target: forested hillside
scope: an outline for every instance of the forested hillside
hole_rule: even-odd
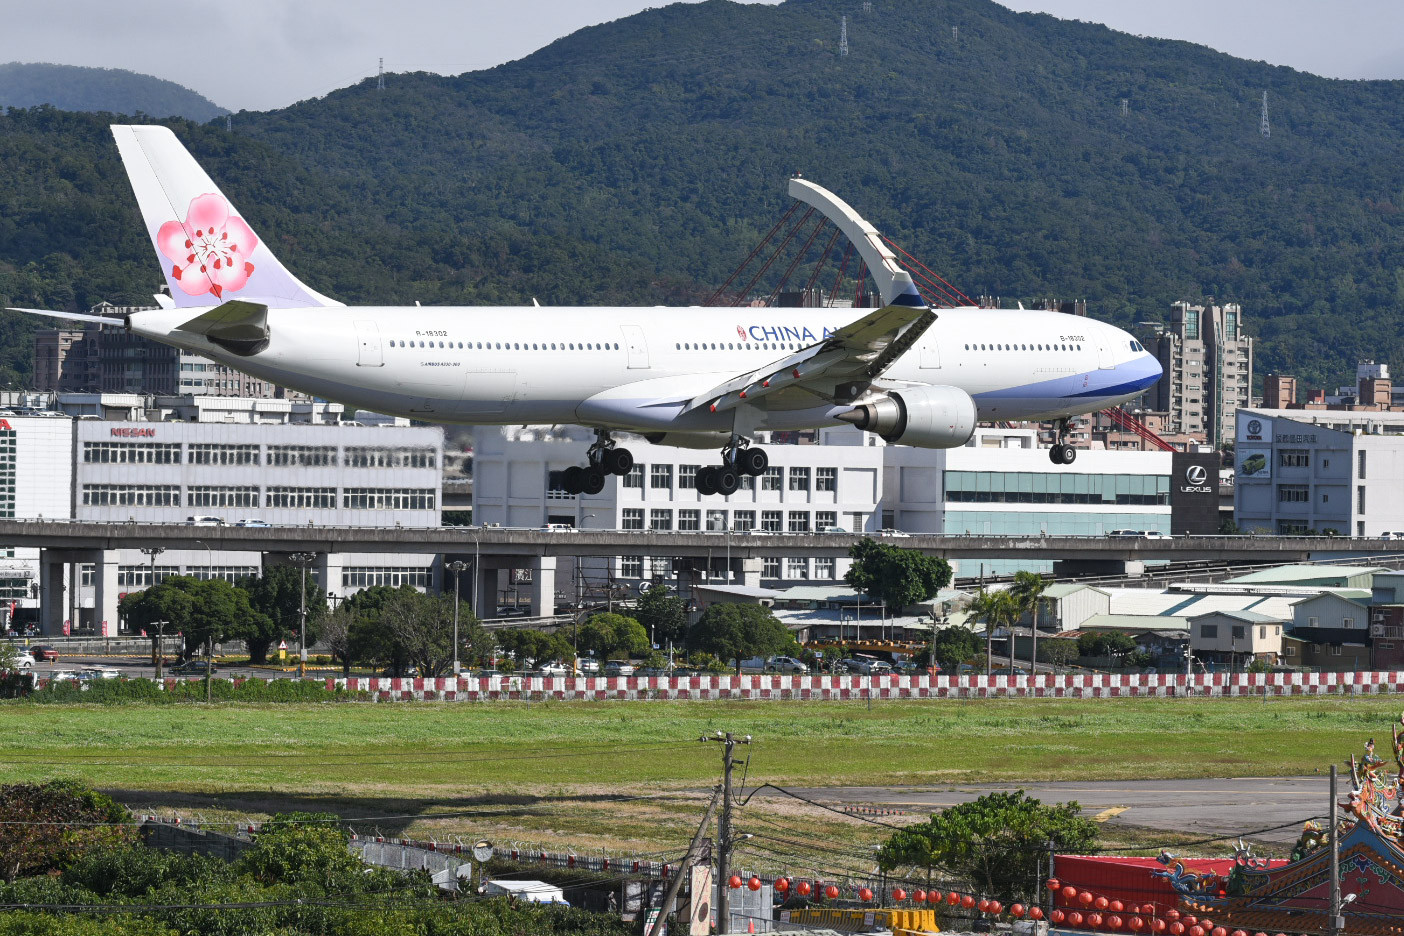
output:
[[[69,111],[100,111],[133,115],[140,114],[156,117],[177,116],[199,121],[209,120],[227,112],[196,92],[170,81],[121,69],[82,67],[41,63],[12,63],[0,64],[0,107],[29,107],[46,104]]]
[[[1348,381],[1359,356],[1404,364],[1399,348],[1404,321],[1404,165],[1399,158],[1404,83],[1327,80],[1182,43],[1132,37],[1097,26],[1011,12],[986,0],[875,0],[872,14],[841,0],[792,0],[775,7],[713,1],[662,8],[578,32],[518,62],[464,76],[393,75],[272,113],[240,113],[233,126],[172,124],[261,235],[313,286],[347,302],[697,304],[718,286],[785,209],[784,179],[797,170],[837,192],[888,234],[966,292],[1029,302],[1045,297],[1086,298],[1094,315],[1125,324],[1162,318],[1171,301],[1210,297],[1241,302],[1259,343],[1258,370],[1291,372],[1324,386]],[[157,284],[156,266],[102,117],[37,109],[0,117],[0,300],[81,308],[101,299],[140,300]],[[0,319],[0,355],[21,377],[28,367],[27,322]],[[839,16],[848,14],[850,55],[838,56]],[[1268,91],[1272,136],[1259,133],[1260,98]]]

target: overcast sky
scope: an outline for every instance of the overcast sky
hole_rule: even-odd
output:
[[[624,17],[663,0],[427,0],[240,0],[180,6],[167,0],[0,0],[0,62],[22,61],[125,68],[176,81],[231,109],[271,109],[331,91],[375,72],[378,57],[384,57],[387,70],[427,70],[454,74],[516,59],[582,27]],[[1394,0],[1002,0],[1010,8],[1102,23],[1131,33],[1196,41],[1228,53],[1340,78],[1404,78],[1404,3]]]

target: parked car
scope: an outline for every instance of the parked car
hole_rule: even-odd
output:
[[[45,645],[37,645],[31,648],[31,652],[35,660],[42,662],[58,662],[60,657],[57,649],[51,646]]]
[[[672,675],[676,677],[689,677],[701,675],[701,671],[697,669],[688,667],[680,667],[673,670]]]
[[[805,674],[809,673],[809,668],[800,660],[787,656],[775,656],[766,661],[764,668],[767,672],[788,673],[798,673]]]
[[[80,672],[80,678],[97,679],[115,679],[120,678],[124,675],[121,671],[113,667],[102,666],[86,667]]]
[[[1380,539],[1391,540],[1404,540],[1404,531],[1388,531],[1380,534]]]
[[[545,676],[566,676],[571,674],[571,668],[563,663],[553,661],[542,664],[539,668],[540,673]]]
[[[626,661],[611,660],[605,665],[604,672],[606,676],[626,676],[633,675],[635,671],[635,667]]]
[[[1024,676],[1028,675],[1028,671],[1024,667],[1018,666],[1004,666],[993,669],[991,674],[997,676]]]
[[[915,663],[909,660],[904,660],[896,663],[894,669],[899,673],[903,675],[912,675],[920,671]]]
[[[79,675],[76,671],[70,670],[55,670],[49,674],[49,678],[52,683],[68,681],[78,681]]]
[[[673,671],[665,667],[644,667],[638,671],[637,675],[648,677],[667,677],[673,675]]]
[[[889,674],[893,671],[891,665],[885,661],[856,658],[843,661],[847,672],[866,675],[878,675]]]
[[[27,651],[20,651],[16,654],[15,665],[18,669],[23,671],[32,670],[36,661],[34,656]]]
[[[587,658],[579,660],[579,669],[582,674],[593,675],[599,673],[601,668],[597,660]]]
[[[191,675],[202,676],[208,674],[212,675],[219,669],[216,665],[204,660],[188,660],[171,668],[171,674],[185,676]]]

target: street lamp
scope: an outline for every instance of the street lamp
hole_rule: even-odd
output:
[[[305,630],[306,620],[306,583],[307,565],[318,556],[316,552],[298,552],[290,555],[290,559],[301,566],[300,613],[300,656],[298,670],[298,679],[305,678],[307,660],[307,651]]]
[[[153,649],[154,678],[158,681],[162,679],[163,657],[163,625],[167,622],[161,621],[152,622],[157,628],[157,635]],[[142,547],[140,551],[150,557],[151,575],[150,587],[154,587],[156,583],[156,558],[165,552],[165,548],[158,546]]]
[[[453,635],[453,654],[452,671],[456,680],[460,674],[459,655],[459,630],[460,580],[461,572],[467,567],[467,563],[460,560],[456,560],[447,564],[448,568],[454,572],[454,584]]]

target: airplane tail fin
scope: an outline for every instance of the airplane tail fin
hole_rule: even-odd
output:
[[[338,306],[337,302],[309,288],[288,272],[239,214],[168,127],[153,125],[112,125],[112,132],[176,307],[208,307],[236,297],[276,307]]]

